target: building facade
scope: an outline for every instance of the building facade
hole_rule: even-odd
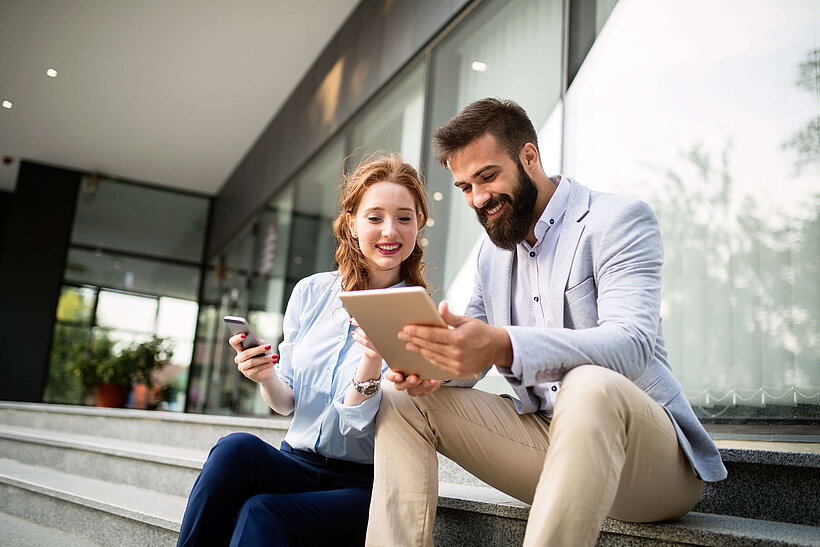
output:
[[[472,287],[474,251],[482,229],[443,169],[431,159],[431,132],[472,101],[489,96],[513,99],[526,109],[536,126],[545,171],[569,175],[593,189],[627,194],[648,201],[659,218],[665,244],[662,314],[671,363],[703,421],[818,424],[820,417],[820,64],[820,0],[760,1],[548,0],[363,1],[355,10],[214,199],[183,195],[187,213],[160,230],[174,237],[129,242],[131,232],[107,233],[104,241],[95,240],[93,195],[155,203],[178,198],[166,196],[121,197],[132,189],[127,183],[78,177],[73,217],[51,337],[61,328],[106,329],[126,341],[157,334],[175,339],[177,365],[175,409],[210,413],[267,414],[255,385],[236,372],[221,316],[245,315],[263,338],[278,343],[285,306],[294,284],[304,276],[334,268],[331,222],[336,213],[339,175],[375,150],[396,151],[421,168],[434,203],[423,241],[434,300],[447,299],[455,309],[464,309]],[[79,318],[66,316],[67,294],[86,303]],[[496,393],[508,390],[502,378],[490,375],[480,386]],[[111,310],[117,299],[134,313],[122,323]],[[103,258],[111,276],[91,275]],[[150,269],[156,284],[140,286]],[[100,194],[88,193],[98,183]]]

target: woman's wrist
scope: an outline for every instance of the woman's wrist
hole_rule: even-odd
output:
[[[363,355],[360,364],[354,374],[355,379],[360,382],[380,378],[381,374],[381,369],[382,359],[379,357],[374,358]]]

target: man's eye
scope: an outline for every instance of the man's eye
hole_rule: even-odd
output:
[[[488,175],[487,175],[484,177],[483,178],[484,181],[489,181],[496,177],[496,173],[492,173]]]
[[[463,185],[465,186],[460,186],[459,189],[463,192],[461,193],[465,193],[469,191],[471,187],[468,185]]]

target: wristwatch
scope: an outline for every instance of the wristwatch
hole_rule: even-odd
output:
[[[358,382],[354,375],[352,382],[353,387],[360,393],[366,396],[374,395],[378,390],[380,386],[381,378],[368,380],[363,382]]]

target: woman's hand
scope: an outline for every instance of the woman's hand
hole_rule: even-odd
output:
[[[271,345],[265,344],[255,347],[247,349],[242,348],[241,343],[245,336],[244,334],[239,334],[232,336],[229,340],[229,344],[234,348],[237,353],[234,359],[238,369],[244,376],[253,381],[260,383],[268,382],[274,378],[273,366],[278,362],[278,354],[271,355],[267,352],[271,349]]]
[[[364,348],[363,354],[366,359],[373,361],[378,361],[379,365],[379,373],[380,371],[380,365],[382,358],[377,349],[372,344],[364,331],[363,331],[354,318],[353,317],[350,321],[352,325],[356,327],[351,335],[355,341],[363,346]]]

